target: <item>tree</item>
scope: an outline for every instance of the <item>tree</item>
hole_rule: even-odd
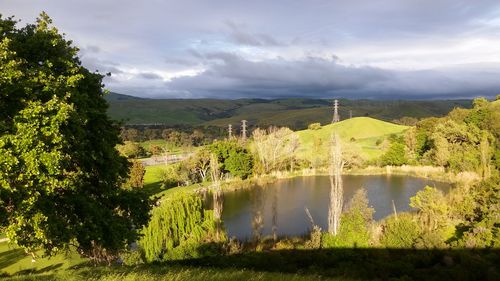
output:
[[[393,142],[390,146],[388,150],[381,157],[382,166],[383,165],[393,165],[400,166],[407,163],[408,161],[406,157],[406,154],[405,145],[399,142]]]
[[[102,257],[104,260],[138,238],[137,230],[148,220],[149,202],[146,196],[139,192],[123,190],[121,187],[128,174],[128,161],[114,148],[119,142],[119,127],[106,116],[107,104],[103,97],[102,75],[90,72],[82,66],[77,55],[78,50],[52,27],[50,18],[43,12],[35,24],[29,24],[22,28],[17,28],[13,20],[0,18],[0,94],[0,198],[1,227],[12,242],[32,253],[42,247],[48,255],[75,244],[80,254],[93,258]]]
[[[208,147],[209,150],[217,156],[220,167],[221,173],[228,174],[228,173],[234,176],[238,176],[244,179],[252,174],[253,164],[253,157],[246,148],[242,146],[235,140],[227,140],[223,141],[217,141]]]
[[[267,130],[257,129],[252,134],[254,142],[254,149],[257,155],[259,161],[262,166],[265,173],[268,173],[272,171],[281,170],[293,161],[294,153],[298,146],[298,136],[288,128],[269,127]]]
[[[129,177],[125,185],[126,188],[135,189],[143,188],[144,186],[144,181],[145,169],[143,165],[140,161],[136,160],[132,160],[132,166],[130,170]]]
[[[124,156],[128,158],[138,158],[145,155],[145,151],[143,147],[142,147],[136,143],[128,141],[124,141],[126,142],[122,145],[118,145],[117,148],[120,153]]]
[[[341,223],[339,227],[338,234],[334,236],[329,233],[324,235],[323,247],[368,247],[370,238],[370,225],[373,221],[374,208],[369,207],[369,202],[367,197],[366,190],[363,188],[356,191],[356,192],[347,205],[346,211],[342,215]]]
[[[429,231],[434,230],[440,226],[441,218],[447,214],[448,209],[445,198],[442,192],[437,189],[432,187],[426,186],[424,190],[418,191],[416,195],[410,198],[410,206],[414,208],[418,209],[420,218],[423,226]]]

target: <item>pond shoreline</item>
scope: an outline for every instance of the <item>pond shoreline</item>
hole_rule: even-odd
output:
[[[470,172],[462,172],[457,174],[450,172],[446,172],[443,167],[427,166],[412,166],[405,165],[401,166],[387,166],[383,167],[369,166],[365,168],[352,169],[346,171],[341,175],[358,175],[362,176],[381,175],[392,176],[390,175],[407,176],[431,180],[445,183],[449,183],[453,185],[468,185],[479,181],[480,177],[476,173]],[[269,174],[255,176],[251,178],[243,180],[239,179],[233,179],[223,182],[222,187],[224,191],[234,191],[247,188],[254,186],[264,186],[275,182],[282,179],[290,179],[298,177],[325,176],[329,176],[327,169],[304,169],[292,172],[288,171],[280,171]]]

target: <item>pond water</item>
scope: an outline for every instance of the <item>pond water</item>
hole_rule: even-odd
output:
[[[315,176],[311,177],[300,177],[281,180],[262,187],[257,186],[250,188],[224,193],[224,207],[222,216],[225,228],[229,237],[235,237],[242,240],[251,239],[255,230],[264,236],[271,235],[274,228],[279,236],[296,236],[305,234],[311,227],[310,221],[305,211],[305,207],[308,208],[316,224],[320,226],[323,230],[327,230],[327,223],[330,182],[328,176]],[[344,187],[344,207],[357,190],[364,187],[367,192],[370,206],[375,210],[374,219],[379,220],[393,213],[392,200],[398,212],[410,210],[409,198],[413,196],[427,185],[435,187],[446,193],[451,186],[450,184],[407,176],[387,175],[364,176],[344,175],[343,179]]]

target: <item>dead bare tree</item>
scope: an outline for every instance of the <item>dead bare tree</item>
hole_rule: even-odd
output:
[[[218,160],[216,155],[211,154],[210,161],[210,168],[211,176],[213,183],[212,187],[213,197],[213,201],[214,217],[216,225],[216,239],[220,241],[222,229],[222,223],[223,199],[223,195],[220,182],[220,170]]]
[[[292,163],[294,152],[298,149],[299,145],[298,136],[288,128],[280,128],[272,126],[267,129],[268,130],[256,129],[253,133],[253,143],[255,151],[265,173],[281,170],[286,167],[287,163]]]
[[[342,157],[342,151],[341,146],[340,139],[337,133],[333,133],[332,136],[330,156],[330,166],[329,170],[331,187],[330,194],[330,200],[328,218],[328,232],[334,235],[337,235],[340,225],[340,219],[342,211],[343,203],[343,193],[342,172],[345,162]]]

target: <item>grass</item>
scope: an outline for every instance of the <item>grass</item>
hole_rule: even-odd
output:
[[[299,136],[301,145],[298,152],[299,158],[311,160],[310,158],[317,155],[328,155],[328,146],[333,132],[337,132],[344,144],[344,149],[358,149],[362,157],[367,160],[375,158],[382,154],[383,150],[376,144],[377,140],[382,140],[388,137],[392,134],[400,134],[410,127],[386,122],[368,117],[356,117],[354,118],[345,120],[337,123],[324,126],[317,130],[304,130],[296,132]],[[320,144],[319,151],[315,151],[315,143],[319,141]]]
[[[175,194],[180,194],[192,192],[198,188],[202,187],[202,184],[195,184],[187,186],[183,186],[167,188],[162,187],[162,174],[166,166],[162,164],[161,165],[149,166],[145,167],[146,173],[145,171],[144,184],[144,190],[153,198],[166,198],[170,197]]]
[[[7,274],[11,275],[16,274],[37,273],[54,272],[61,271],[85,262],[77,253],[72,251],[67,254],[59,254],[53,257],[37,258],[35,262],[32,262],[31,256],[27,255],[22,249],[14,247],[7,242],[2,242],[0,245],[0,274]],[[42,256],[44,252],[38,251],[37,255]]]
[[[135,280],[201,280],[205,281],[218,280],[286,280],[294,281],[311,280],[499,280],[500,276],[496,265],[500,262],[500,252],[496,249],[483,250],[479,249],[474,250],[466,249],[455,250],[447,249],[394,249],[372,248],[334,248],[315,250],[273,250],[202,258],[172,262],[158,263],[137,266],[85,267],[41,274],[31,275],[14,276],[5,280],[34,280],[38,281],[49,280],[71,281],[82,280],[130,281]]]
[[[189,281],[234,280],[247,280],[294,281],[319,280],[354,280],[346,278],[322,278],[318,275],[314,274],[281,273],[275,272],[263,272],[245,269],[228,269],[189,266],[171,265],[166,266],[158,265],[150,265],[132,268],[126,267],[99,268],[71,270],[52,274],[25,276],[20,276],[8,278],[5,280],[26,280],[41,281],[48,280],[61,281],[92,280],[115,281],[137,281],[141,280],[152,281]]]

